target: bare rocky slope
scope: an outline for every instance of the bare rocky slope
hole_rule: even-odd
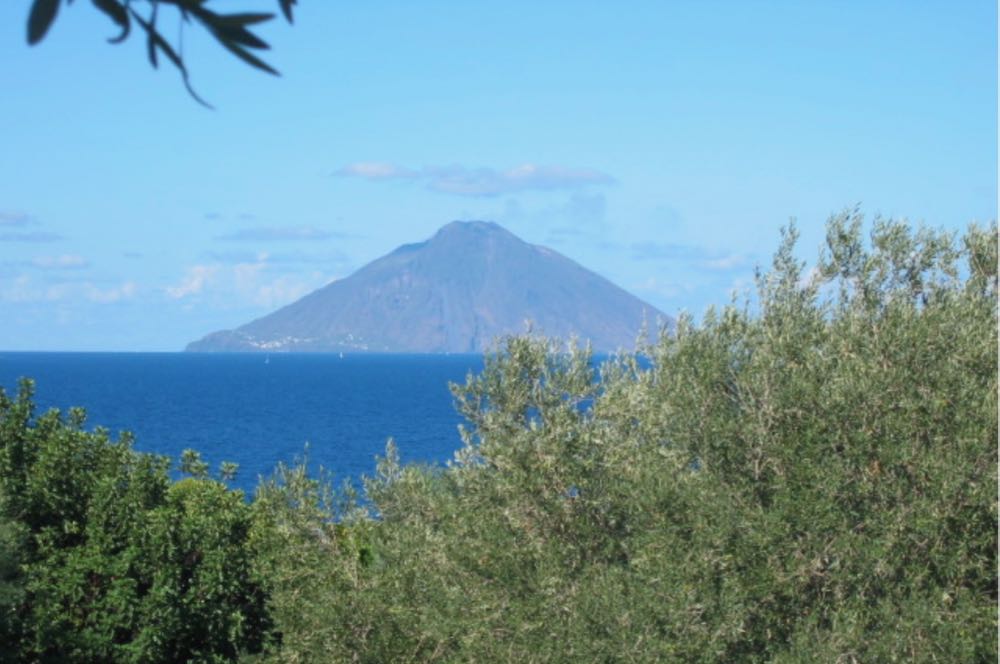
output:
[[[525,332],[527,320],[535,333],[590,341],[596,351],[631,349],[644,322],[652,329],[671,322],[664,314],[593,272],[550,249],[524,242],[494,222],[450,222],[426,242],[404,245],[354,272],[272,313],[233,330],[215,332],[186,346],[188,351],[437,352],[482,352],[500,335]]]

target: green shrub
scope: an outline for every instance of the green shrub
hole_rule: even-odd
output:
[[[757,299],[708,313],[699,325],[687,317],[640,355],[618,355],[594,372],[590,353],[537,339],[509,338],[487,359],[484,372],[453,388],[458,408],[469,422],[464,448],[444,470],[401,466],[391,447],[367,485],[369,515],[334,526],[336,512],[311,499],[306,519],[285,525],[295,556],[272,556],[271,600],[282,641],[271,654],[282,661],[686,661],[995,661],[997,656],[997,228],[971,228],[962,239],[878,219],[865,243],[858,214],[846,213],[829,221],[827,250],[811,273],[794,256],[795,231],[787,231],[770,271],[759,274]]]
[[[252,512],[241,495],[212,480],[191,478],[170,484],[167,458],[134,452],[128,435],[112,442],[105,431],[84,432],[82,411],[71,410],[67,421],[55,410],[34,419],[30,381],[24,383],[13,401],[0,390],[0,555],[16,557],[13,594],[0,594],[6,651],[0,651],[9,661],[127,662],[231,661],[244,651],[260,650],[266,626],[263,594],[251,574],[252,558],[248,545]]]

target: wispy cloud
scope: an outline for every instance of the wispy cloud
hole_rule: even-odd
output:
[[[203,218],[209,221],[219,221],[223,219],[237,219],[240,221],[256,221],[257,215],[252,212],[243,212],[224,214],[216,210],[210,210],[202,214]]]
[[[548,222],[558,223],[550,229],[545,241],[558,244],[570,241],[581,241],[590,240],[607,235],[607,202],[604,194],[598,193],[574,192],[565,205],[544,209],[535,215],[534,225],[543,226]]]
[[[0,267],[21,272],[26,269],[50,271],[80,270],[90,267],[90,262],[82,256],[69,254],[61,255],[45,255],[22,259],[6,261],[0,261]]]
[[[420,172],[386,162],[357,162],[347,165],[337,170],[334,175],[345,177],[358,177],[373,180],[408,179],[420,177]]]
[[[748,265],[748,260],[746,256],[735,254],[732,254],[706,260],[701,263],[707,269],[725,271],[743,268]]]
[[[572,189],[588,185],[613,183],[610,176],[594,170],[539,166],[531,164],[526,164],[503,172],[488,168],[471,169],[463,167],[452,167],[440,168],[430,171],[429,188],[441,192],[472,196],[492,196],[530,190],[549,190]]]
[[[218,236],[214,239],[224,241],[247,242],[316,241],[340,237],[345,235],[310,226],[295,226],[293,227],[256,227],[237,230],[231,233]]]
[[[0,233],[0,242],[38,243],[44,243],[55,242],[64,239],[59,235],[54,233],[41,231],[32,231],[30,232],[6,232]]]
[[[249,250],[229,250],[225,251],[211,251],[203,253],[203,257],[215,263],[234,264],[259,261],[268,259],[269,254],[266,252],[257,252]]]
[[[93,302],[98,303],[108,304],[130,299],[134,297],[138,290],[137,286],[134,282],[128,281],[116,287],[102,289],[91,284],[84,284],[84,297]]]
[[[289,303],[300,298],[321,285],[314,281],[319,274],[313,274],[312,282],[304,282],[299,278],[287,274],[268,278],[265,274],[269,266],[264,262],[238,264],[231,269],[231,286],[239,298],[254,305],[271,308]]]
[[[526,191],[546,191],[575,189],[588,186],[612,184],[615,180],[609,175],[595,169],[542,165],[527,163],[506,170],[487,167],[470,167],[461,165],[427,166],[420,169],[412,169],[391,163],[375,162],[357,162],[338,169],[333,175],[344,177],[357,177],[374,181],[401,180],[421,181],[427,189],[438,192],[471,197],[490,197]]]
[[[0,210],[0,242],[35,243],[45,243],[58,241],[64,238],[56,233],[38,230],[25,230],[31,227],[40,226],[39,222],[35,216],[21,211]]]
[[[178,282],[163,289],[164,294],[172,300],[226,308],[250,306],[270,308],[286,304],[330,282],[329,273],[323,270],[297,271],[288,274],[272,262],[272,257],[264,252],[245,261],[227,264],[214,263],[189,266]]]
[[[631,244],[632,257],[637,260],[672,260],[676,259],[687,260],[704,258],[705,250],[698,247],[670,243],[643,242]]]
[[[42,256],[36,257],[31,260],[31,265],[37,268],[49,270],[82,269],[89,267],[89,262],[81,256],[77,255],[64,254],[56,256]]]
[[[704,247],[689,245],[669,243],[644,242],[632,244],[630,248],[633,259],[643,261],[665,261],[683,263],[692,267],[704,270],[724,272],[744,269],[750,265],[750,258],[743,254],[713,250]]]
[[[205,257],[214,262],[230,264],[261,262],[267,262],[271,264],[332,265],[341,265],[350,261],[349,257],[345,253],[337,251],[327,251],[318,253],[299,251],[274,252],[237,251],[211,251],[204,254]]]
[[[54,283],[37,283],[30,275],[23,274],[0,287],[0,301],[11,302],[40,302],[85,301],[97,304],[112,304],[132,299],[139,291],[138,284],[129,280],[116,285],[104,286],[88,281],[66,281]]]
[[[0,228],[24,227],[37,224],[37,220],[32,216],[24,212],[12,211],[6,211],[0,210]]]
[[[649,277],[643,281],[634,284],[633,288],[637,291],[654,295],[667,299],[671,299],[691,292],[693,288],[690,284],[677,281],[671,281],[656,277]]]
[[[217,211],[208,211],[203,213],[203,218],[207,220],[214,221],[222,220],[227,218],[240,220],[241,221],[253,221],[257,219],[257,215],[251,212],[244,211],[234,214],[227,215]]]

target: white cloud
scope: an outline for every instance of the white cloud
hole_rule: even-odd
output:
[[[134,282],[128,281],[119,286],[105,289],[101,289],[89,283],[83,284],[84,288],[84,297],[91,302],[106,304],[113,303],[133,298],[138,291],[138,287]]]
[[[287,304],[296,300],[329,281],[319,272],[313,272],[304,280],[300,277],[288,275],[269,276],[266,271],[272,267],[268,262],[268,254],[261,254],[256,262],[237,264],[231,268],[232,286],[241,300],[247,303],[262,307],[273,308]]]
[[[338,176],[378,180],[406,179],[421,181],[432,191],[472,197],[489,197],[531,190],[541,191],[575,189],[592,185],[612,184],[614,180],[611,176],[593,169],[543,165],[525,163],[506,170],[487,167],[471,167],[459,165],[429,166],[415,170],[388,163],[374,162],[358,162],[343,167],[334,173]]]
[[[16,277],[11,282],[0,282],[3,284],[0,288],[0,300],[7,302],[26,302],[33,301],[40,298],[38,295],[39,291],[34,286],[30,277],[23,274]]]
[[[260,279],[261,272],[267,267],[267,258],[265,254],[263,257],[252,263],[239,263],[232,267],[232,276],[237,289],[244,292],[253,288]]]
[[[217,236],[215,240],[232,241],[263,242],[286,241],[301,241],[324,240],[336,237],[343,237],[343,235],[310,226],[295,226],[293,227],[258,227],[241,229],[228,234]]]
[[[314,271],[307,274],[273,274],[277,268],[267,252],[261,252],[254,258],[228,265],[221,264],[197,265],[188,268],[184,276],[178,284],[165,288],[164,292],[170,299],[206,303],[226,308],[248,306],[273,308],[287,304],[328,283],[331,279],[322,272]]]
[[[310,284],[288,277],[284,276],[257,285],[251,296],[253,303],[262,307],[273,308],[287,304],[300,298],[315,289],[319,284]],[[322,279],[320,275],[314,275],[313,280]]]
[[[164,289],[168,296],[173,299],[179,299],[200,293],[206,286],[219,269],[215,266],[201,265],[196,265],[189,268],[183,279],[176,286],[169,286]]]

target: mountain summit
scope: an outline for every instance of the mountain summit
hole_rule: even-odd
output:
[[[429,241],[403,245],[343,279],[334,282],[270,314],[233,330],[215,332],[186,346],[188,351],[483,352],[498,335],[525,332],[527,320],[536,332],[556,337],[587,339],[598,352],[632,347],[644,321],[652,328],[667,319],[661,312],[573,261],[548,248],[527,243],[493,222],[457,221],[444,226]]]

